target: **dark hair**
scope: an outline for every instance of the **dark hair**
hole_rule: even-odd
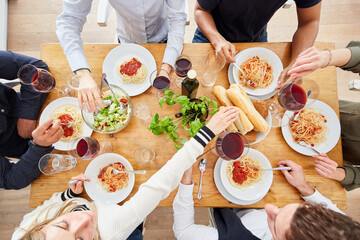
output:
[[[343,214],[334,211],[327,208],[323,205],[306,202],[300,205],[299,207],[295,212],[290,227],[286,232],[286,240],[293,240],[304,239],[311,240],[358,240],[360,235],[360,223]]]

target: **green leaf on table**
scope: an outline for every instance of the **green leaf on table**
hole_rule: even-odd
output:
[[[164,97],[161,97],[158,102],[162,110],[162,106],[164,101]]]
[[[183,144],[184,144],[189,141],[188,140],[187,138],[180,138],[180,142]]]
[[[175,148],[178,150],[180,150],[183,146],[176,144],[175,143]]]

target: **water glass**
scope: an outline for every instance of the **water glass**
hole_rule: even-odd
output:
[[[68,84],[72,89],[77,90],[78,90],[80,82],[79,84],[79,76],[77,74],[73,73],[72,73],[68,76],[67,81]]]
[[[134,158],[137,163],[142,164],[146,163],[154,159],[155,157],[155,152],[153,150],[143,146],[141,146],[137,148],[134,153]]]
[[[39,169],[43,174],[47,175],[51,175],[60,172],[69,170],[76,166],[77,162],[75,158],[69,155],[51,154],[45,154],[39,161],[38,165]]]
[[[150,109],[148,104],[144,102],[137,102],[139,103],[135,103],[133,109],[134,107],[134,113],[137,118],[144,120],[149,120],[151,118],[151,114]]]
[[[205,70],[203,73],[202,78],[201,76],[200,81],[205,87],[210,87],[214,85],[217,79],[218,73],[222,70],[226,63],[226,59],[223,57],[217,54],[215,50],[211,50],[207,55],[205,63]]]

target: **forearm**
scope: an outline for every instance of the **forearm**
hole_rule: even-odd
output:
[[[312,194],[308,196],[302,196],[303,199],[308,202],[311,202],[325,205],[328,209],[344,214],[341,210],[337,208],[336,204],[333,204],[331,200],[325,197],[319,192],[318,191],[313,189],[314,190],[313,194]]]
[[[338,169],[341,169],[345,174],[344,178],[339,182],[348,190],[352,190],[357,187],[360,186],[360,168],[358,167],[347,166]]]
[[[195,9],[195,20],[201,32],[205,35],[212,45],[213,45],[220,40],[218,39],[224,39],[222,35],[219,33],[217,29],[213,18],[210,12],[202,9]]]

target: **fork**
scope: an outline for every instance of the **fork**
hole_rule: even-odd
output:
[[[115,175],[121,173],[127,173],[142,174],[146,174],[146,170],[140,170],[134,171],[136,170],[132,171],[119,171],[115,169],[113,169],[112,173]]]
[[[300,141],[298,144],[307,148],[311,149],[312,150],[317,154],[321,154],[322,153],[315,148],[307,144],[303,141]]]

